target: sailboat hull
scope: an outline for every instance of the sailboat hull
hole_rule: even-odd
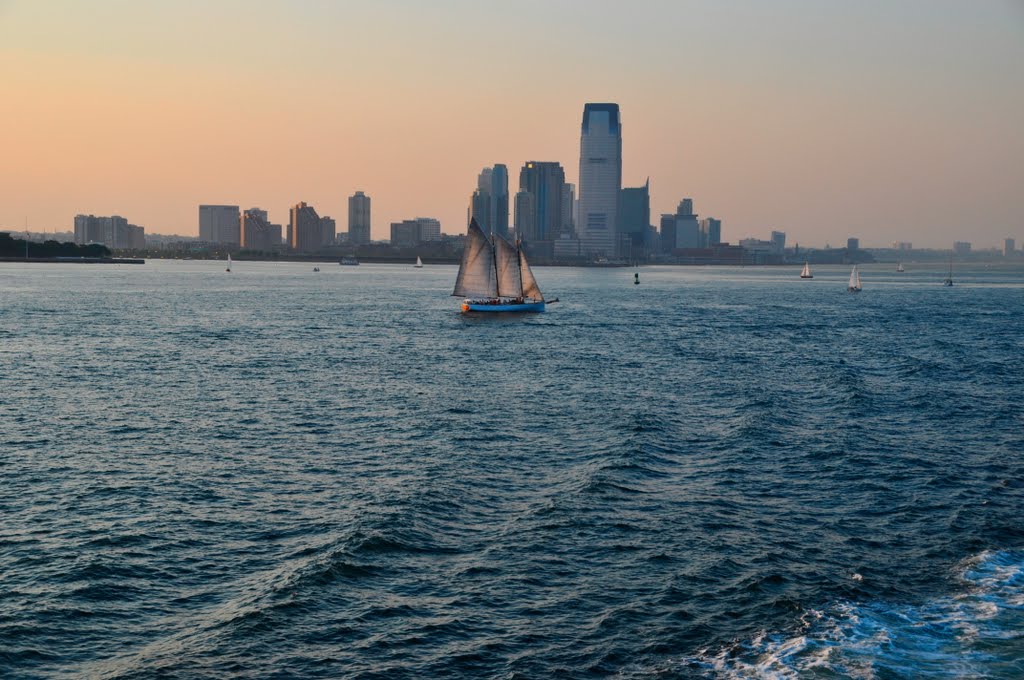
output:
[[[532,301],[516,302],[505,300],[501,300],[494,302],[487,300],[470,300],[468,299],[463,301],[461,308],[463,313],[536,313],[545,311],[545,301],[536,302]]]

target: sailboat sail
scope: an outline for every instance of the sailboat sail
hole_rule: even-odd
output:
[[[470,225],[465,244],[462,261],[452,296],[481,297],[497,297],[497,281],[494,263],[494,248],[474,218]]]
[[[503,297],[523,297],[523,282],[521,276],[520,261],[518,251],[501,236],[495,236],[495,268],[497,272],[497,295]]]
[[[854,266],[851,272],[848,288],[851,290],[861,290],[861,284],[859,272],[856,266]]]
[[[421,256],[417,256],[416,264],[414,266],[420,269],[423,265],[422,261],[420,257]]]
[[[521,249],[519,249],[519,261],[522,283],[522,296],[539,301],[544,301],[543,296],[528,264],[525,255]]]
[[[805,264],[801,273],[801,278],[810,278],[812,275],[809,267],[809,263],[805,263]]]

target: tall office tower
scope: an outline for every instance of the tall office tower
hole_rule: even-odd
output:
[[[532,195],[533,218],[528,221],[531,231],[520,231],[517,224],[517,237],[527,243],[546,242],[559,238],[562,230],[563,192],[565,185],[565,174],[560,164],[556,162],[527,161],[521,169],[519,183],[520,192],[526,192]]]
[[[1012,238],[1004,238],[1003,253],[1004,257],[1013,255],[1015,251],[1015,240]]]
[[[576,227],[585,253],[592,256],[615,256],[616,224],[622,169],[622,141],[618,105],[611,103],[587,103],[584,110],[581,135],[579,185],[579,213]]]
[[[575,209],[575,185],[567,182],[562,189],[561,223],[562,229],[562,234],[575,235],[575,221],[574,217]]]
[[[633,188],[623,188],[620,193],[617,226],[619,240],[618,253],[630,259],[635,259],[645,254],[645,240],[650,221],[650,207],[649,178],[643,187]]]
[[[702,247],[706,248],[711,247],[721,243],[721,220],[710,217],[700,220],[700,228]]]
[[[773,249],[776,253],[780,254],[784,253],[785,248],[786,236],[785,232],[777,231],[771,231],[770,240]],[[858,239],[848,239],[848,247],[852,250],[858,250]]]
[[[478,188],[471,196],[468,213],[467,226],[474,218],[476,221],[485,234],[490,234],[490,228],[491,196],[489,192]]]
[[[700,227],[697,216],[693,211],[693,201],[689,198],[684,198],[679,203],[675,217],[675,233],[674,248],[683,249],[702,248],[702,241]]]
[[[508,179],[508,170],[504,164],[495,164],[492,169],[491,181],[489,222],[494,233],[508,237],[509,198]]]
[[[854,251],[859,250],[859,238],[851,237],[847,239],[847,251]],[[775,234],[779,232],[772,232],[772,240],[774,244],[775,238]],[[786,236],[783,233],[783,243]]]
[[[303,201],[290,208],[289,239],[289,246],[294,250],[302,252],[310,252],[319,248],[322,242],[322,234],[320,218],[313,207],[309,206]]]
[[[241,245],[241,219],[239,205],[199,205],[199,240],[211,243],[218,243],[232,245]]]
[[[662,214],[660,222],[661,250],[666,253],[671,253],[676,247],[676,214]]]
[[[683,198],[680,202],[677,208],[677,215],[693,215],[693,202],[691,198]]]
[[[485,233],[494,233],[504,236],[508,236],[508,219],[509,207],[508,184],[508,174],[507,167],[502,164],[496,164],[492,167],[484,167],[478,176],[477,188],[471,196],[467,222],[472,219],[476,219],[478,224]]]
[[[535,219],[536,217],[536,203],[533,194],[527,191],[519,191],[515,197],[514,211],[515,231],[515,236],[517,240],[527,240],[529,235],[536,233]]]
[[[335,244],[336,238],[336,221],[329,216],[323,216],[320,218],[321,230],[321,246],[331,246]]]
[[[358,191],[348,199],[349,211],[348,224],[349,242],[354,245],[370,244],[371,238],[371,199],[361,191]]]
[[[280,226],[275,230],[268,220],[268,213],[258,208],[252,208],[242,213],[241,238],[241,248],[253,250],[266,250],[280,245]]]

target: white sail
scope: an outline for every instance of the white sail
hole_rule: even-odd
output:
[[[463,257],[458,274],[454,290],[452,295],[470,297],[497,297],[497,284],[493,246],[474,219],[470,224],[465,242]]]
[[[856,265],[852,269],[848,286],[850,290],[861,290],[861,285],[859,272]]]
[[[519,257],[522,285],[522,296],[538,301],[544,301],[543,296],[529,266],[524,253],[520,247],[519,252]]]
[[[422,260],[418,255],[415,266],[415,267],[420,268],[423,266]]]
[[[806,278],[811,277],[811,272],[809,267],[809,263],[805,263],[805,264],[801,273],[801,277],[802,277]]]
[[[521,275],[519,255],[517,249],[500,236],[496,236],[494,241],[495,251],[495,266],[497,274],[497,290],[498,296],[515,298],[523,296],[523,288]]]

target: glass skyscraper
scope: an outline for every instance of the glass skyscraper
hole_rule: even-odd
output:
[[[578,232],[584,254],[593,257],[612,257],[616,256],[618,204],[622,180],[621,143],[621,128],[618,105],[613,103],[586,103],[584,111],[582,125],[580,152]]]

